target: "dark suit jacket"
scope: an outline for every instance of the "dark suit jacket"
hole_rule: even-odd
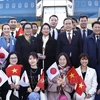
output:
[[[18,54],[19,59],[21,64],[23,64],[24,67],[27,71],[28,63],[28,59],[29,53],[33,51],[34,44],[33,46],[33,44],[35,39],[36,38],[32,37],[31,36],[30,43],[26,40],[24,36],[20,36],[18,37],[17,38],[16,45],[15,46],[15,50]]]
[[[70,45],[66,35],[66,32],[59,34],[57,42],[57,55],[61,53],[62,52],[63,52],[67,53],[70,58],[70,51],[72,55],[71,58],[71,64],[75,66],[76,67],[78,67],[79,63],[78,65],[78,61],[80,53],[82,53],[83,45],[82,47],[83,43],[82,45],[82,39],[81,34],[77,31],[73,31],[73,34],[71,43]]]
[[[88,29],[87,30],[87,36],[91,35],[93,32],[92,30]],[[81,34],[81,29],[79,29],[78,30]]]
[[[59,35],[60,32],[60,29],[58,29],[56,28],[56,31],[57,31],[57,37]],[[50,34],[50,35],[52,35]],[[52,37],[52,36],[51,36]],[[56,40],[56,39],[55,40]]]
[[[54,38],[49,37],[49,39],[46,44],[45,52],[46,58],[44,61],[44,70],[46,71],[50,66],[50,65],[54,63],[56,59],[56,40],[52,39]],[[34,42],[34,50],[35,52],[43,54],[42,51],[43,53],[42,49],[43,43],[42,39],[42,35],[39,35],[35,41]],[[39,60],[39,64],[42,68],[43,67],[42,64],[42,60]]]
[[[89,60],[89,66],[93,68],[96,68],[99,63],[100,65],[100,45],[98,47],[98,54],[96,54],[97,52],[96,47],[95,36],[93,32],[91,35],[87,37],[85,43],[84,48],[84,52],[88,54],[90,59]],[[99,39],[99,44],[100,44],[100,40]],[[97,56],[96,55],[98,55],[98,59]]]

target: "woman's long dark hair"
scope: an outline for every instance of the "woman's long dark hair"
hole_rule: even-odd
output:
[[[39,35],[42,36],[43,35],[42,30],[45,25],[46,25],[50,28],[48,29],[51,29],[50,25],[48,23],[44,23],[41,27]],[[50,38],[51,36],[51,34],[49,33]]]
[[[63,52],[59,54],[57,58],[57,61],[56,61],[59,66],[59,59],[62,55],[63,56],[66,58],[67,62],[67,63],[64,67],[70,66],[71,67],[70,59],[69,58],[67,54]]]
[[[17,56],[18,60],[17,64],[19,64],[19,60],[18,55],[16,52],[13,52],[9,53],[9,54],[6,60],[5,68],[8,67],[9,63],[10,65],[9,59],[10,61],[10,56],[14,54]]]

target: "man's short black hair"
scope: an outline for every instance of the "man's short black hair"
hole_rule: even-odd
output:
[[[51,15],[49,18],[50,21],[51,17],[56,17],[58,20],[58,16],[56,15]]]
[[[74,20],[77,24],[77,19],[73,17],[72,16],[72,20]]]
[[[73,24],[73,22],[72,18],[68,17],[63,20],[63,24],[64,24],[65,20],[71,20],[72,22]]]
[[[96,21],[92,23],[92,29],[95,24],[99,24],[100,26],[100,22]]]
[[[86,18],[88,21],[88,16],[84,15],[80,15],[79,20],[79,22],[81,18]]]
[[[8,21],[8,23],[12,20],[16,20],[17,22],[17,20],[14,16],[12,19],[11,17]]]
[[[36,25],[37,27],[38,29],[38,27],[37,23],[32,23],[32,25]]]
[[[19,22],[26,21],[27,23],[27,20],[25,19],[23,19]]]

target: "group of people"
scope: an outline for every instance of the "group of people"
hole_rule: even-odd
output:
[[[79,17],[78,22],[79,20],[79,27],[77,27],[77,20],[74,18],[65,18],[63,22],[63,25],[60,30],[56,28],[59,20],[57,16],[56,15],[52,15],[49,19],[49,23],[44,23],[41,27],[39,34],[37,34],[38,29],[38,25],[35,23],[30,23],[25,20],[20,21],[20,26],[23,30],[23,35],[19,36],[16,36],[17,30],[16,31],[17,24],[17,20],[18,19],[14,18],[9,19],[8,24],[4,24],[2,27],[2,32],[0,38],[0,47],[3,47],[9,54],[5,62],[1,65],[0,64],[2,70],[6,73],[6,68],[8,68],[13,65],[20,64],[23,66],[20,76],[12,75],[0,88],[0,89],[2,100],[39,100],[41,99],[40,94],[41,88],[37,86],[38,81],[38,77],[41,73],[42,68],[43,69],[45,78],[44,81],[45,87],[45,91],[43,91],[46,95],[48,100],[99,100],[100,98],[100,42],[100,26],[99,17],[98,20],[92,23],[92,30],[88,29],[87,27],[88,21],[88,17],[84,15]],[[74,85],[70,84],[70,83],[66,77],[66,73],[67,74],[73,65],[76,69],[77,73],[81,76],[85,83],[87,87],[85,91],[83,92],[81,96],[74,91],[76,87],[76,85]],[[48,77],[46,72],[48,69],[54,62],[57,62],[58,68],[60,72],[60,74],[55,77],[51,80]],[[26,71],[28,76],[29,82],[29,86],[25,87],[20,86],[19,82],[22,75],[22,74],[25,70]],[[61,97],[62,93],[65,96]]]

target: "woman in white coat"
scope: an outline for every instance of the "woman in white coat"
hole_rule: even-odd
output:
[[[76,70],[80,76],[81,76],[84,81],[86,85],[86,89],[82,94],[81,96],[76,93],[74,95],[74,100],[94,100],[97,87],[97,77],[95,69],[91,68],[87,66],[89,61],[89,58],[87,54],[82,53],[79,58],[80,62],[80,66],[77,68],[76,69]]]

